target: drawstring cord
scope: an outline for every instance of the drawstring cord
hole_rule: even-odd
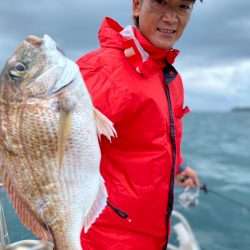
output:
[[[114,206],[107,200],[107,205],[120,217],[124,219],[127,219],[130,223],[131,221],[131,220],[126,212],[117,208]]]

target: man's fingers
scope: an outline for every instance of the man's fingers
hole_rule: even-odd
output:
[[[197,176],[195,176],[194,181],[196,186],[199,187],[201,186],[199,179]]]
[[[193,179],[191,178],[187,178],[185,181],[180,184],[181,186],[185,187],[190,186],[188,187],[195,188],[196,186],[196,185]]]

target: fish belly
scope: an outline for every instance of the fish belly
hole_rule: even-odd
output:
[[[65,147],[62,168],[58,167],[58,127],[59,115],[57,101],[53,100],[38,103],[30,102],[20,105],[0,105],[0,150],[1,176],[17,211],[24,224],[28,227],[39,237],[45,239],[53,239],[57,249],[74,250],[80,249],[80,232],[83,225],[89,227],[106,204],[107,194],[99,171],[100,157],[100,151],[98,143],[93,115],[92,105],[89,101],[89,96],[79,101],[73,113],[70,133]],[[93,208],[96,203],[98,210]]]

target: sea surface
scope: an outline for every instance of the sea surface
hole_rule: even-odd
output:
[[[193,112],[184,117],[183,121],[184,125],[182,149],[186,161],[198,172],[201,182],[207,185],[208,189],[218,192],[220,196],[210,192],[206,194],[200,190],[199,203],[196,207],[185,209],[178,204],[178,196],[184,190],[177,187],[175,191],[176,202],[175,209],[183,214],[189,222],[199,243],[202,250],[250,250],[250,211],[243,206],[250,206],[250,112],[235,112],[215,113]],[[27,239],[36,239],[31,233],[23,227],[13,209],[4,191],[0,191],[0,197],[3,203],[11,242]],[[236,205],[231,201],[223,198],[222,195],[243,204]]]

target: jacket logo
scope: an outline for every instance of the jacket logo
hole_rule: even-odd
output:
[[[136,54],[134,49],[131,47],[124,50],[125,57],[126,56],[127,57],[131,57],[135,55]]]

